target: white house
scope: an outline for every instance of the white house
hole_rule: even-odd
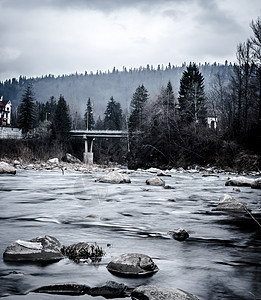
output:
[[[11,107],[12,105],[10,100],[3,100],[3,96],[0,96],[0,126],[10,126],[11,124]]]
[[[208,127],[213,129],[217,129],[217,121],[218,123],[217,117],[208,117],[207,119]]]

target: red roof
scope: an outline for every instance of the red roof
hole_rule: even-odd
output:
[[[0,101],[0,106],[6,106],[10,101],[11,100],[7,100],[3,101]]]

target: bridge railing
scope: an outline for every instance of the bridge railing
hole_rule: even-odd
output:
[[[70,133],[73,136],[80,136],[85,137],[83,136],[90,137],[127,137],[128,135],[128,131],[118,130],[71,130]]]

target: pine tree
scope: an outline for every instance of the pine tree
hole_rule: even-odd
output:
[[[71,128],[71,121],[69,111],[69,109],[63,96],[61,94],[58,102],[55,113],[53,125],[53,133],[56,138],[60,141],[64,142],[65,141],[69,138],[69,132]]]
[[[104,124],[104,128],[107,130],[121,130],[122,128],[122,111],[120,103],[115,101],[113,97],[111,97],[107,105],[107,107],[105,113]]]
[[[87,129],[87,130],[91,130],[94,129],[95,122],[93,116],[93,110],[90,98],[89,97],[87,104],[86,111],[84,117],[85,122]]]
[[[206,124],[207,111],[205,105],[204,79],[195,63],[191,63],[184,72],[182,77],[180,81],[179,99],[179,106],[181,121],[185,123],[193,123],[191,122],[197,123]]]
[[[143,118],[143,114],[144,106],[147,101],[149,97],[147,89],[143,85],[139,85],[136,90],[132,97],[132,99],[130,105],[130,115],[128,125],[130,133],[131,132],[137,130],[141,130],[142,128]]]
[[[29,130],[34,128],[36,120],[36,109],[34,101],[35,100],[32,85],[28,85],[25,90],[25,92],[23,96],[22,95],[22,100],[19,109],[18,119],[19,127],[23,129],[22,130],[23,133],[27,133]]]
[[[46,105],[46,115],[45,117],[47,121],[49,121],[53,122],[57,106],[56,100],[54,96],[51,96],[49,100],[48,102],[47,100],[45,107]]]

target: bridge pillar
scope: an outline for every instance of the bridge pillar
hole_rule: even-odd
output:
[[[85,135],[84,134],[83,138],[85,142],[85,152],[83,154],[83,159],[84,163],[91,165],[93,164],[93,142],[94,138],[89,138]]]

